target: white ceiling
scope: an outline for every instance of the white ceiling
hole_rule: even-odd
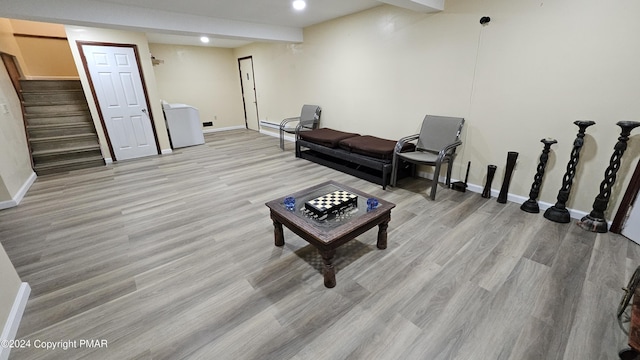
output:
[[[206,46],[237,47],[255,41],[303,42],[302,28],[372,8],[386,3],[417,11],[428,12],[441,11],[444,7],[444,0],[307,0],[307,7],[302,12],[295,11],[291,4],[292,0],[55,0],[1,0],[0,17],[59,23],[70,25],[128,29],[147,33],[150,42],[205,46],[197,40],[203,35],[210,36],[211,42]]]

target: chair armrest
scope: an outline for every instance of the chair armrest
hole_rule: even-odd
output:
[[[292,117],[283,119],[280,124],[280,128],[283,129],[287,123],[295,121],[299,121],[300,119],[299,115],[298,117]]]
[[[407,136],[400,139],[397,142],[394,149],[394,154],[402,152],[401,151],[403,146],[408,142],[416,140],[419,138],[419,134],[415,134],[413,135]]]
[[[451,150],[453,150],[452,154],[455,153],[455,149],[463,143],[459,140],[446,146],[439,151],[438,156],[438,160],[442,160]]]

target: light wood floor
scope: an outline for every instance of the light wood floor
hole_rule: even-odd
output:
[[[573,224],[555,224],[540,216],[522,212],[517,204],[503,205],[474,193],[460,193],[440,187],[436,202],[428,200],[426,181],[405,178],[398,187],[387,189],[294,157],[291,143],[283,153],[276,140],[247,130],[208,134],[206,145],[177,150],[172,155],[122,162],[107,167],[39,178],[18,207],[0,212],[0,239],[23,281],[29,282],[33,290],[17,337],[43,341],[106,339],[109,347],[97,349],[44,350],[40,349],[12,350],[11,359],[551,359],[617,359],[617,351],[626,346],[626,338],[617,325],[615,310],[631,272],[640,262],[640,247],[620,235],[587,233]],[[374,229],[337,250],[337,287],[324,288],[319,254],[309,245],[286,229],[284,249],[273,245],[273,228],[265,202],[331,178],[396,203],[389,229],[389,248],[376,250]]]

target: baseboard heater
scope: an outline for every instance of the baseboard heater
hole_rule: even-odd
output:
[[[269,128],[278,129],[280,128],[280,124],[267,121],[268,120],[259,120],[259,123],[260,127],[264,127]]]

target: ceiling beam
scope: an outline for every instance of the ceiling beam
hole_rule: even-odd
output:
[[[414,11],[427,13],[443,11],[444,9],[444,0],[378,0],[381,2],[389,4],[407,9]]]
[[[116,28],[144,32],[168,32],[185,35],[206,35],[237,39],[243,39],[255,41],[303,42],[303,33],[301,28],[271,25],[171,12],[146,8],[87,0],[3,0],[0,9],[0,17],[58,23],[69,25]]]

